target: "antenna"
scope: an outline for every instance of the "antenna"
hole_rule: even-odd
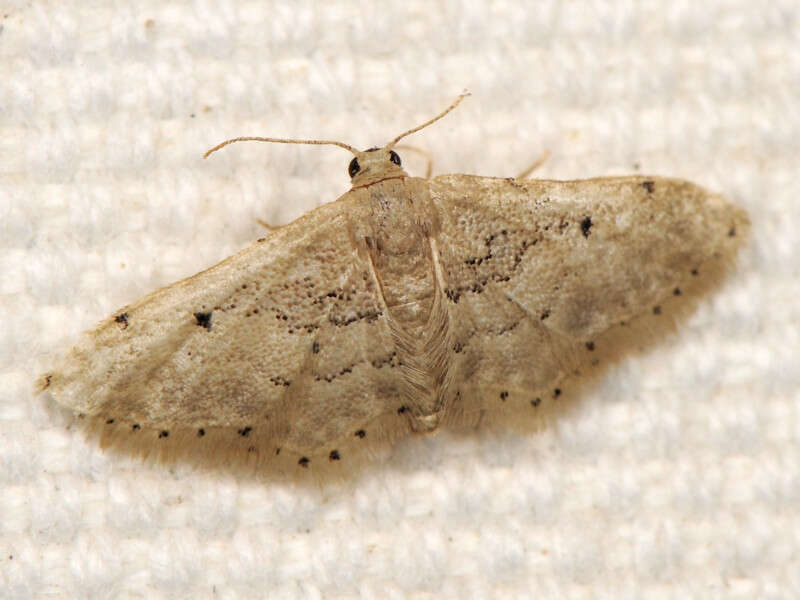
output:
[[[341,142],[336,141],[320,140],[287,139],[279,138],[254,137],[237,137],[225,141],[208,150],[202,157],[206,158],[211,154],[226,146],[237,142],[248,141],[255,141],[294,144],[325,145],[335,145],[343,148],[357,155],[358,151],[351,146]]]
[[[454,109],[467,96],[471,95],[469,91],[466,90],[458,96],[454,102],[438,115],[418,126],[405,132],[397,137],[388,144],[386,146],[387,150],[393,148],[397,142],[403,138],[428,126],[442,118]]]
[[[224,147],[231,144],[244,141],[254,141],[293,144],[324,145],[334,145],[345,149],[357,156],[361,153],[353,147],[340,141],[324,140],[288,139],[280,138],[256,137],[236,137],[225,141],[215,146],[206,152],[202,157],[205,158]],[[401,134],[385,146],[387,150],[393,148],[399,140],[428,126],[442,118],[454,109],[465,97],[471,94],[465,90],[446,109],[436,116],[422,124]]]

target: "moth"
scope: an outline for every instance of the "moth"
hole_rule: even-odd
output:
[[[449,423],[473,423],[496,408],[538,412],[560,399],[563,387],[615,352],[626,329],[642,319],[656,319],[680,298],[704,291],[729,266],[749,227],[747,214],[721,197],[685,180],[650,176],[607,177],[573,181],[534,180],[454,174],[425,178],[408,176],[395,149],[400,140],[442,118],[460,102],[463,95],[440,114],[381,147],[360,151],[339,141],[236,138],[211,149],[207,155],[232,142],[247,140],[340,146],[353,154],[348,167],[352,189],[207,270],[154,292],[112,314],[84,336],[37,384],[58,402],[74,410],[105,445],[166,459],[183,458],[208,463],[279,463],[296,470],[349,463],[369,442],[394,440],[407,434],[432,432]]]

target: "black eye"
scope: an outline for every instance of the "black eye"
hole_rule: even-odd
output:
[[[357,158],[353,158],[348,167],[348,173],[352,179],[360,170],[360,166],[358,162]]]
[[[390,161],[399,166],[401,165],[401,160],[398,154],[391,150],[390,153]]]

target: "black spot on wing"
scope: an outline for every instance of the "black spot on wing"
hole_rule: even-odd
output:
[[[588,237],[593,223],[591,217],[587,216],[580,222],[581,231],[584,237]]]
[[[651,180],[646,180],[641,183],[642,187],[646,188],[644,189],[649,193],[653,193],[654,191],[655,186],[655,182]]]
[[[448,288],[448,289],[444,290],[447,297],[452,303],[457,304],[461,294],[459,292],[452,290]]]
[[[196,324],[210,331],[212,327],[212,317],[213,311],[207,312],[195,312],[194,316],[196,320]]]

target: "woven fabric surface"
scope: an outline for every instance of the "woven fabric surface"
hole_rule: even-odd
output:
[[[800,596],[800,184],[800,5],[793,1],[566,2],[328,3],[143,0],[136,3],[8,2],[0,17],[0,590],[4,598],[406,598],[790,598]],[[720,192],[749,211],[754,229],[735,272],[676,333],[613,369],[564,416],[536,433],[477,431],[471,436],[439,435],[400,443],[386,461],[348,482],[316,488],[141,463],[102,452],[32,393],[32,381],[85,330],[127,302],[220,261],[264,233],[257,219],[282,225],[347,191],[349,154],[335,147],[238,145],[203,162],[202,152],[228,136],[251,135],[337,139],[366,149],[435,115],[466,87],[473,93],[452,115],[408,140],[434,157],[434,172],[514,176],[546,150],[551,155],[535,176],[562,179],[632,173],[680,176]],[[408,153],[407,170],[421,175],[425,162]]]

